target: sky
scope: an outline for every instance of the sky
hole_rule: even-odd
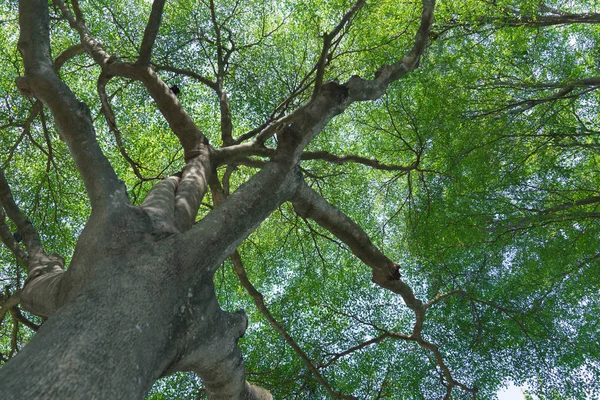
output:
[[[522,390],[520,387],[518,387],[511,383],[508,387],[498,392],[498,399],[501,400],[525,400]]]

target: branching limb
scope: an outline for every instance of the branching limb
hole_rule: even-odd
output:
[[[188,160],[184,169],[181,180],[177,188],[175,199],[175,214],[174,218],[175,225],[180,232],[184,232],[192,227],[204,196],[207,190],[207,183],[210,177],[213,172],[209,168],[211,161],[207,154],[201,154],[191,160]]]
[[[25,70],[25,76],[18,79],[17,84],[22,93],[37,97],[50,109],[55,119],[57,127],[68,145],[78,170],[82,176],[92,207],[103,209],[119,207],[129,203],[125,189],[98,145],[89,109],[85,104],[77,100],[72,92],[56,74],[50,54],[48,2],[40,0],[21,0],[20,5],[20,13],[19,18],[21,29],[19,48],[22,54]]]
[[[593,204],[600,203],[600,196],[593,196],[586,198],[577,200],[569,202],[553,207],[545,209],[533,209],[529,208],[526,210],[542,214],[548,214],[563,211],[570,209],[574,207],[589,205]]]
[[[331,46],[333,41],[340,32],[350,21],[353,17],[360,9],[364,4],[366,0],[357,0],[353,6],[343,17],[336,27],[331,32],[323,34],[323,47],[317,64],[315,81],[314,86],[314,90],[312,96],[313,100],[318,95],[323,83],[323,80],[328,58],[331,57],[330,52]]]
[[[217,83],[193,71],[166,65],[153,65],[157,71],[167,71],[186,76],[190,77],[196,80],[210,88],[216,91],[217,89]]]
[[[115,57],[110,57],[99,42],[92,38],[82,16],[74,17],[66,6],[63,0],[56,0],[63,14],[72,26],[79,34],[81,42],[88,52],[103,70],[103,74],[107,77],[114,76],[122,76],[142,82],[183,147],[186,165],[175,195],[175,224],[178,230],[183,231],[189,229],[194,221],[203,197],[206,192],[208,175],[212,173],[211,156],[211,149],[207,139],[180,104],[175,95],[170,89],[149,66],[138,64],[131,64],[117,61]],[[75,14],[79,13],[77,4],[73,3]],[[159,10],[159,5],[155,3],[156,8],[155,19]],[[146,42],[154,41],[149,35]],[[153,19],[150,23],[160,23]]]
[[[381,97],[388,85],[418,67],[420,58],[424,51],[428,42],[429,33],[433,20],[433,13],[435,6],[435,0],[422,0],[423,10],[421,16],[421,22],[415,37],[415,41],[412,49],[407,55],[397,62],[391,65],[384,65],[377,71],[373,80],[366,80],[357,76],[353,76],[345,85],[349,91],[349,97],[354,101],[358,101],[373,100]]]
[[[75,18],[62,0],[55,1],[70,24],[79,34],[81,43],[107,76],[115,75],[141,81],[155,101],[159,109],[180,141],[184,149],[186,160],[194,157],[201,153],[206,152],[207,140],[182,107],[168,85],[162,81],[150,67],[118,61],[116,57],[108,54],[100,43],[91,36],[83,18]],[[78,9],[75,7],[76,15]]]
[[[327,362],[317,365],[317,368],[325,368],[329,366],[335,362],[339,359],[345,356],[353,353],[356,351],[360,350],[373,344],[378,343],[393,336],[390,332],[384,332],[384,333],[374,338],[361,343],[355,346],[351,347],[344,351],[336,354],[330,359]]]

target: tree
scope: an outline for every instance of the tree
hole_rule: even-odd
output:
[[[527,384],[540,396],[578,396],[598,394],[600,373],[598,342],[600,200],[598,86],[599,17],[590,1],[558,8],[552,2],[507,0],[446,2],[340,1],[130,1],[22,0],[2,3],[1,67],[3,172],[0,176],[2,259],[0,390],[4,398],[165,398],[174,384],[177,398],[242,399],[295,398],[490,398],[506,380]]]

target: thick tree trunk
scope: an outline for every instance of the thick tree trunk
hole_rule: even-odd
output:
[[[141,399],[159,377],[177,371],[195,371],[201,376],[211,399],[270,399],[270,393],[247,384],[237,342],[247,327],[247,318],[243,312],[227,313],[220,309],[215,296],[212,277],[216,262],[221,263],[223,257],[207,257],[211,265],[197,259],[193,280],[184,269],[196,248],[187,253],[181,244],[181,235],[157,235],[147,214],[139,208],[127,207],[119,213],[92,217],[80,238],[69,270],[59,276],[60,298],[48,298],[59,309],[42,326],[28,345],[0,370],[0,391],[3,399]],[[42,284],[35,293],[37,305],[45,292]],[[51,289],[46,295],[55,296]]]

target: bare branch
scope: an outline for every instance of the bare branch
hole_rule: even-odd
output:
[[[357,163],[371,167],[378,170],[395,171],[402,171],[406,172],[417,169],[418,165],[416,162],[407,166],[383,164],[380,161],[359,156],[353,155],[335,155],[325,151],[308,151],[302,153],[301,158],[303,160],[322,160],[341,165],[347,163]]]
[[[135,64],[146,66],[150,63],[152,48],[156,39],[162,18],[165,0],[153,0],[151,13],[144,34],[141,46],[140,47],[140,54]]]
[[[139,164],[132,159],[127,153],[124,147],[122,136],[120,131],[117,126],[116,119],[109,100],[106,90],[106,86],[111,77],[103,73],[99,77],[97,84],[97,88],[101,103],[102,110],[108,125],[115,138],[119,150],[124,159],[129,163],[136,176],[142,181],[145,181],[149,179],[141,175],[139,168]]]
[[[354,352],[369,346],[373,344],[378,343],[392,336],[390,332],[386,332],[374,338],[367,341],[363,342],[344,351],[336,354],[329,360],[326,363],[320,364],[316,367],[321,368],[325,368],[329,366],[335,362],[339,359]]]
[[[71,46],[65,50],[55,59],[54,64],[55,70],[58,72],[65,63],[72,58],[80,54],[86,53],[84,47],[80,44],[76,44]]]
[[[553,207],[546,209],[535,209],[529,208],[526,210],[536,212],[542,214],[546,214],[553,213],[570,209],[574,207],[589,205],[593,204],[600,203],[600,196],[594,196],[586,198],[577,200],[569,202]]]
[[[0,203],[6,212],[7,216],[13,221],[18,231],[23,236],[23,241],[30,255],[34,255],[40,252],[43,253],[41,241],[38,233],[31,223],[22,212],[16,203],[13,197],[8,183],[5,178],[4,171],[0,170]],[[15,242],[14,246],[9,246],[11,249],[18,246]]]
[[[25,68],[25,76],[17,79],[17,85],[23,93],[34,95],[48,106],[55,118],[57,127],[68,145],[78,170],[83,178],[93,209],[122,206],[129,203],[125,189],[98,145],[89,109],[85,104],[77,100],[72,92],[56,74],[50,55],[48,3],[41,0],[21,0],[20,5],[20,19],[21,33],[19,41],[19,48],[22,54]]]
[[[423,303],[416,298],[411,288],[401,279],[399,270],[400,266],[392,261],[373,245],[366,233],[352,220],[330,204],[306,184],[302,183],[292,202],[297,213],[303,217],[312,219],[348,245],[351,251],[368,266],[372,268],[372,280],[382,287],[401,295],[408,307],[414,310],[419,310]]]
[[[545,27],[558,25],[577,24],[600,24],[600,14],[596,13],[584,14],[561,13],[560,15],[529,15],[517,16],[514,18],[506,18],[502,19],[498,18],[494,19],[488,19],[487,22],[502,26],[511,26],[516,27],[520,26],[535,27]]]
[[[323,45],[320,57],[317,63],[316,74],[314,89],[312,96],[313,100],[317,96],[323,83],[323,79],[328,58],[331,57],[330,50],[332,42],[340,32],[349,22],[365,3],[365,0],[357,0],[351,9],[343,16],[341,20],[332,31],[323,35]]]
[[[192,78],[197,80],[208,87],[214,90],[217,90],[217,83],[212,81],[209,79],[193,71],[185,69],[177,68],[172,66],[164,65],[154,65],[155,69],[159,71],[161,70],[166,71],[173,72],[177,74],[188,76]]]

